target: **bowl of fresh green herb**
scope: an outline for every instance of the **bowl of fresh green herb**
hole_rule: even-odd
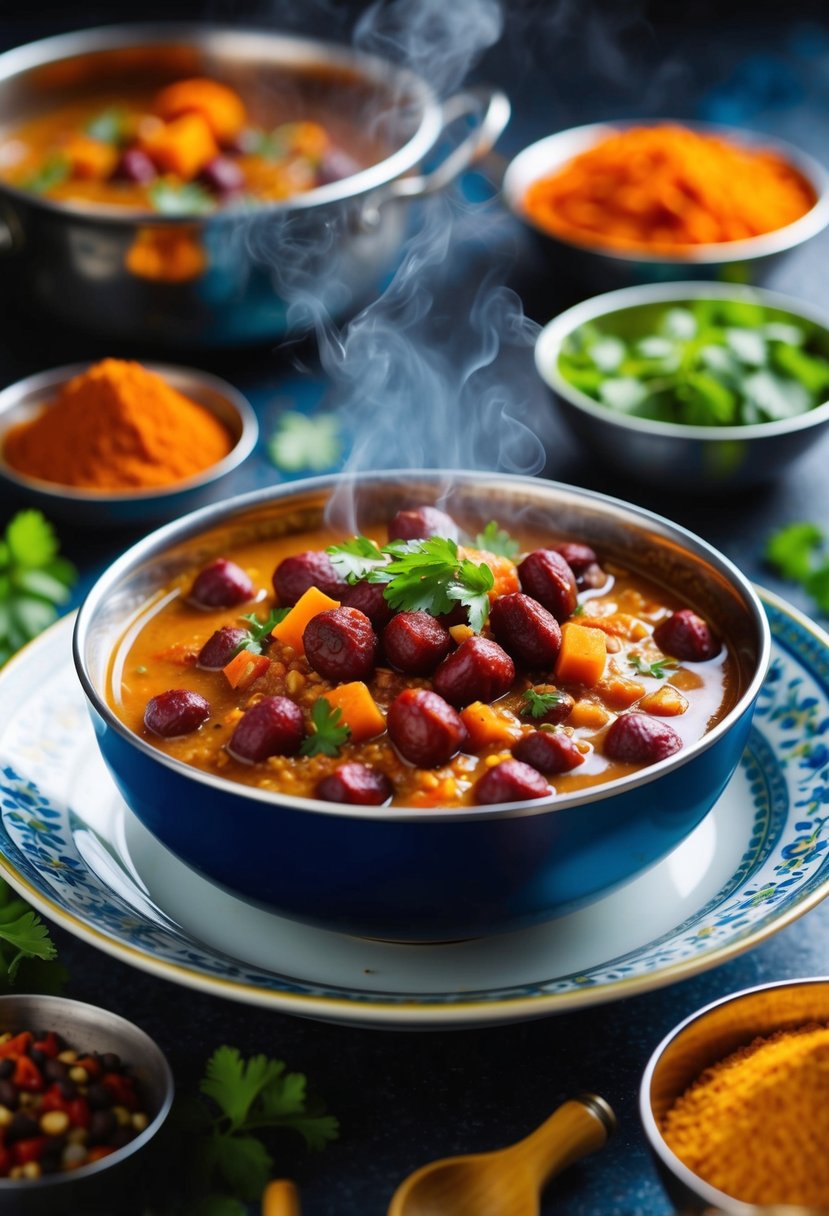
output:
[[[535,351],[537,370],[551,390],[564,419],[593,455],[610,465],[648,483],[699,494],[731,490],[773,479],[817,440],[829,423],[829,317],[808,304],[762,289],[693,281],[630,287],[588,299],[554,318],[540,333]]]

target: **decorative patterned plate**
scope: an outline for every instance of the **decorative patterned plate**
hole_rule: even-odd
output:
[[[320,1019],[378,1026],[474,1025],[530,1018],[609,1000],[664,985],[722,962],[794,920],[829,893],[829,637],[791,607],[765,595],[774,641],[773,659],[742,765],[714,810],[680,848],[640,877],[590,906],[535,928],[499,937],[439,946],[410,946],[379,943],[303,926],[246,904],[212,885],[164,850],[124,806],[100,759],[70,657],[71,618],[63,619],[22,652],[0,675],[0,871],[19,892],[54,922],[128,963],[181,984],[241,1001]]]

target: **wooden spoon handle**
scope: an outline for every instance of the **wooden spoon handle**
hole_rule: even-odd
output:
[[[286,1180],[274,1180],[269,1182],[262,1196],[261,1216],[301,1216],[298,1193],[293,1182]]]
[[[588,1153],[601,1147],[615,1128],[616,1120],[613,1111],[604,1100],[596,1095],[585,1094],[565,1102],[536,1130],[508,1150],[511,1156],[530,1170],[537,1180],[540,1189],[548,1179]]]

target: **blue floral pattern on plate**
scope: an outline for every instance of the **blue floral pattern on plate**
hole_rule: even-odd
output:
[[[517,983],[502,975],[496,948],[486,984],[452,985],[428,971],[431,947],[417,947],[418,966],[427,980],[415,994],[405,985],[380,989],[331,979],[330,950],[354,941],[302,927],[267,913],[258,913],[270,931],[286,939],[303,934],[302,949],[320,949],[313,978],[255,965],[206,941],[176,919],[153,894],[131,854],[124,820],[129,816],[103,770],[69,654],[70,618],[59,622],[6,668],[0,680],[0,760],[0,872],[28,899],[59,924],[128,962],[181,983],[290,1012],[366,1024],[470,1024],[536,1016],[640,991],[714,965],[794,919],[829,893],[829,638],[784,602],[769,596],[764,599],[773,634],[773,658],[739,776],[742,833],[731,873],[705,900],[656,937],[581,970],[545,971],[544,937],[529,931],[524,941],[533,981]],[[411,947],[387,947],[387,956],[403,969]]]

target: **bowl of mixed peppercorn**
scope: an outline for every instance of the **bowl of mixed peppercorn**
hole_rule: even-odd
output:
[[[588,453],[616,473],[665,490],[702,496],[733,492],[774,479],[825,436],[829,422],[829,317],[823,310],[776,292],[721,283],[677,282],[639,285],[593,297],[561,313],[547,324],[536,341],[535,362],[563,420]]]
[[[518,928],[598,898],[677,846],[711,808],[739,762],[769,656],[766,616],[750,584],[721,554],[669,521],[601,495],[538,479],[458,471],[391,472],[317,479],[259,491],[195,513],[144,538],[108,569],[81,606],[73,652],[104,759],[130,809],[168,850],[220,886],[295,919],[368,936],[405,941],[447,940]]]
[[[61,1213],[110,1213],[123,1205],[124,1188],[135,1184],[134,1171],[146,1167],[146,1151],[169,1114],[173,1093],[173,1079],[166,1059],[153,1040],[134,1024],[102,1008],[61,997],[17,994],[0,997],[0,1211],[26,1216]]]

